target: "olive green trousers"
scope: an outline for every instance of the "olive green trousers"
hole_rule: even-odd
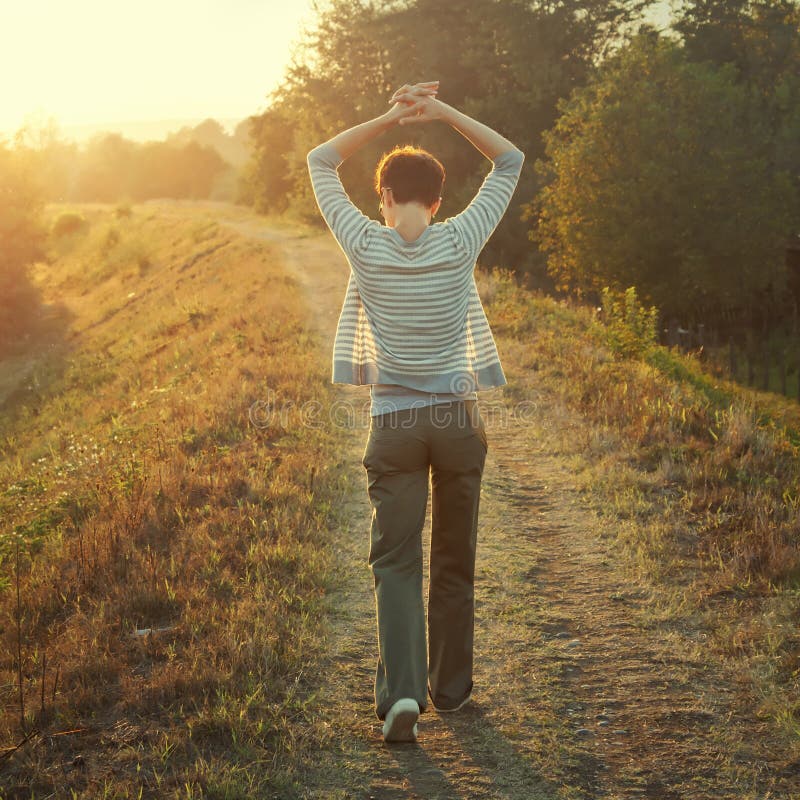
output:
[[[378,657],[375,678],[375,713],[382,721],[395,701],[405,697],[415,699],[424,712],[430,698],[437,709],[455,708],[472,693],[473,679],[474,579],[480,487],[488,447],[484,423],[474,400],[462,400],[391,412],[372,417],[362,463],[366,470],[372,511],[368,562],[374,578],[377,617]],[[422,536],[430,484],[432,518],[427,609],[427,643],[423,587]]]

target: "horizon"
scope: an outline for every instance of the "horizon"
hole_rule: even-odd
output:
[[[159,119],[137,119],[102,122],[90,122],[69,126],[61,126],[55,121],[60,139],[70,141],[83,146],[96,135],[118,133],[126,139],[140,143],[162,140],[186,127],[193,128],[207,120],[211,119],[219,123],[227,135],[233,135],[236,126],[250,115],[239,117],[222,118],[214,116]],[[48,119],[42,121],[45,125],[49,123]],[[0,131],[0,141],[4,134]]]
[[[272,0],[234,0],[225,4],[211,0],[176,0],[163,6],[155,0],[144,0],[134,8],[120,1],[80,0],[68,5],[52,0],[28,0],[6,4],[0,12],[0,30],[7,32],[0,48],[0,67],[5,75],[17,75],[16,81],[6,86],[0,113],[0,139],[11,141],[22,128],[53,124],[62,132],[88,129],[133,128],[159,122],[244,119],[267,108],[270,93],[278,87],[304,26],[311,21],[311,0],[299,0],[289,4]]]

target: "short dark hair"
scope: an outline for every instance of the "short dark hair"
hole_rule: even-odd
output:
[[[425,150],[411,145],[396,146],[392,151],[383,155],[377,166],[375,173],[375,188],[379,195],[383,188],[391,188],[395,202],[418,202],[429,208],[433,206],[440,197],[445,179],[445,170],[441,162]]]

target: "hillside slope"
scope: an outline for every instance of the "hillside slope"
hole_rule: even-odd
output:
[[[767,468],[784,490],[796,483],[798,458],[779,426],[757,422],[763,414],[793,425],[798,409],[784,399],[750,393],[703,372],[696,360],[655,349],[648,363],[616,356],[589,312],[521,291],[503,270],[479,273],[478,281],[509,381],[504,389],[480,393],[490,443],[481,502],[476,593],[476,687],[471,704],[459,715],[423,714],[418,747],[385,746],[370,707],[375,654],[373,586],[365,561],[370,515],[361,460],[367,432],[363,416],[352,426],[347,455],[349,472],[360,478],[342,511],[343,527],[335,544],[343,582],[334,600],[329,662],[318,708],[329,743],[308,762],[303,797],[532,798],[658,797],[727,798],[794,797],[800,790],[797,660],[797,537],[791,504],[760,539],[747,541],[735,527],[711,532],[707,519],[725,519],[706,493],[726,492],[729,515],[738,506],[743,527],[771,501],[768,489],[754,494],[746,477],[763,484]],[[330,348],[347,276],[346,262],[329,235],[265,228],[259,219],[236,212],[225,224],[280,247],[287,265],[305,286],[313,322]],[[337,386],[338,401],[360,408],[367,389]],[[711,468],[736,470],[740,482],[717,487],[707,474]],[[745,575],[745,555],[759,553],[761,571]],[[423,539],[426,553],[430,532],[430,498]]]
[[[796,409],[784,401],[743,391],[703,373],[701,363],[655,348],[638,359],[620,357],[588,311],[524,292],[502,271],[480,272],[477,278],[510,383],[480,396],[489,442],[481,505],[476,592],[476,669],[473,701],[456,715],[423,714],[418,745],[384,745],[371,699],[376,652],[372,584],[366,561],[370,512],[361,460],[369,421],[367,388],[329,385],[330,347],[347,280],[347,263],[330,235],[220,204],[152,203],[125,212],[99,206],[82,208],[91,225],[73,240],[56,242],[54,260],[36,273],[52,301],[52,335],[3,368],[1,509],[23,539],[18,616],[14,537],[3,536],[4,745],[20,742],[17,653],[22,655],[27,742],[5,760],[3,798],[71,788],[79,796],[348,798],[788,798],[800,795],[797,484],[798,455],[782,425],[794,425]],[[430,503],[423,542],[429,542]]]
[[[273,248],[224,230],[204,211],[165,214],[157,207],[81,207],[87,224],[53,242],[51,263],[38,265],[35,276],[50,304],[42,336],[0,368],[4,397],[0,427],[0,514],[2,518],[0,620],[3,717],[0,796],[160,797],[284,795],[294,751],[308,734],[301,715],[315,679],[304,671],[319,649],[331,510],[342,490],[335,430],[306,425],[302,404],[328,402],[329,388],[320,348],[306,325],[302,293]]]

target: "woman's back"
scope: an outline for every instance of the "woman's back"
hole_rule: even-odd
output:
[[[367,217],[352,204],[340,182],[337,169],[342,159],[329,142],[313,149],[307,157],[316,199],[328,224],[347,257],[352,269],[334,343],[333,382],[364,384],[396,384],[431,393],[464,393],[506,384],[491,331],[475,285],[474,270],[476,258],[506,210],[519,176],[524,155],[518,150],[504,152],[494,160],[493,167],[469,207],[455,217],[428,226],[414,242],[406,241],[397,230]]]

